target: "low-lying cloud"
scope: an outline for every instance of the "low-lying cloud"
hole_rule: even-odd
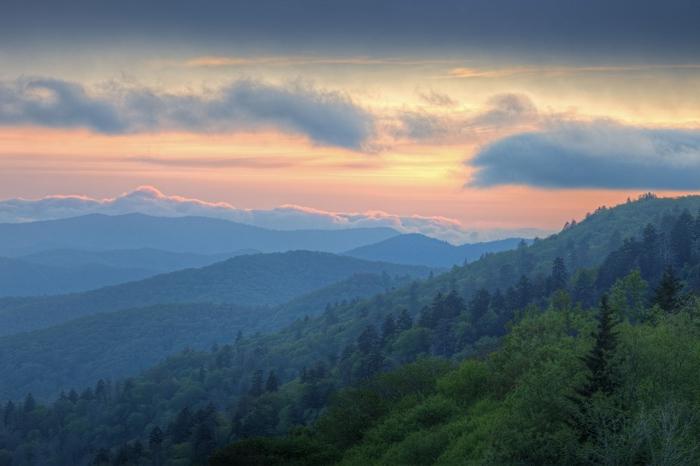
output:
[[[371,227],[389,227],[404,233],[420,233],[455,243],[475,242],[517,236],[534,236],[544,232],[529,229],[515,230],[466,231],[457,220],[436,216],[401,216],[379,211],[355,213],[332,212],[295,205],[284,205],[270,210],[243,209],[224,202],[211,202],[165,194],[150,186],[143,186],[115,198],[100,199],[83,196],[54,195],[35,200],[15,199],[0,201],[0,223],[10,223],[56,219],[96,213],[115,215],[130,213],[140,213],[157,216],[202,216],[220,218],[267,228],[283,230],[308,229],[337,229]]]
[[[212,91],[204,91],[199,94],[175,94],[159,92],[143,87],[109,86],[101,92],[93,92],[81,84],[55,79],[32,78],[0,83],[0,125],[33,125],[63,128],[80,127],[107,134],[117,134],[173,130],[200,132],[232,132],[273,128],[287,132],[304,135],[317,144],[359,150],[374,133],[374,117],[342,93],[323,90],[301,83],[275,85],[253,80],[239,80]]]
[[[700,131],[660,129],[650,129],[624,125],[613,121],[602,120],[590,122],[562,121],[550,122],[540,131],[523,133],[503,138],[486,146],[466,163],[477,170],[468,185],[476,187],[489,187],[503,185],[523,185],[545,188],[580,188],[690,190],[700,189]]]

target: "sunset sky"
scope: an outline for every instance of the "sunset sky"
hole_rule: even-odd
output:
[[[518,0],[412,2],[393,0],[344,2],[264,0],[260,1],[140,2],[9,0],[0,15],[0,199],[74,194],[97,199],[112,199],[147,184],[169,195],[225,203],[240,209],[270,209],[287,204],[336,213],[384,212],[393,215],[455,219],[464,230],[521,229],[557,230],[567,220],[649,190],[668,196],[700,190],[700,3],[691,1],[649,2]]]

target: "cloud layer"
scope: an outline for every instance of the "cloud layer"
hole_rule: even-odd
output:
[[[526,229],[516,230],[466,231],[457,220],[442,217],[410,216],[401,216],[379,211],[359,213],[346,213],[332,212],[294,205],[286,205],[268,210],[241,209],[224,202],[210,202],[178,196],[169,196],[150,186],[143,186],[115,198],[99,199],[82,196],[55,195],[36,200],[14,199],[0,201],[0,223],[9,223],[56,219],[95,213],[114,215],[137,212],[157,216],[202,216],[220,218],[267,228],[284,230],[303,229],[335,229],[369,227],[389,227],[405,233],[420,233],[456,243],[475,242],[515,236],[533,236],[544,233],[539,230]]]
[[[546,188],[654,189],[663,190],[700,190],[700,132],[694,131],[647,129],[627,126],[611,121],[577,122],[551,122],[542,131],[519,134],[502,139],[483,148],[468,164],[477,169],[470,186],[485,187],[503,185],[523,185]]]
[[[82,127],[101,133],[114,134],[174,130],[201,132],[232,132],[272,128],[292,133],[304,135],[317,144],[355,149],[360,149],[373,134],[374,124],[373,116],[342,93],[321,90],[309,85],[295,83],[283,86],[248,80],[236,81],[219,89],[198,94],[174,95],[140,87],[122,87],[114,85],[99,93],[90,91],[80,84],[56,79],[32,78],[0,83],[0,125],[34,125],[65,128]]]

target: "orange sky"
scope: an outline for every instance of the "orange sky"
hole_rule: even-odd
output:
[[[340,94],[375,117],[374,135],[361,150],[320,143],[297,131],[267,126],[230,131],[157,130],[107,134],[84,128],[51,128],[22,124],[0,127],[0,197],[39,197],[56,193],[111,197],[145,183],[171,193],[252,208],[269,208],[287,203],[337,211],[364,211],[377,209],[397,214],[439,215],[459,220],[467,228],[526,227],[557,229],[569,218],[579,217],[603,204],[615,204],[642,190],[557,189],[553,190],[513,186],[485,188],[465,188],[474,170],[464,163],[486,144],[520,132],[537,130],[551,119],[563,117],[581,120],[606,118],[642,127],[697,129],[700,125],[700,67],[625,67],[511,66],[455,60],[375,61],[359,58],[352,60],[259,57],[256,61],[208,55],[202,51],[166,61],[156,56],[140,56],[132,59],[129,79],[117,78],[126,87],[144,86],[171,94],[197,93],[243,77],[281,85],[301,81],[315,88]],[[17,60],[4,77],[32,74],[50,75],[77,82],[98,96],[118,72],[108,66],[89,67],[90,60],[68,58],[66,62],[39,60],[33,65]],[[532,102],[534,114],[506,124],[484,123],[495,95],[520,94]],[[402,121],[408,114],[434,121],[441,129],[425,137],[406,134]]]

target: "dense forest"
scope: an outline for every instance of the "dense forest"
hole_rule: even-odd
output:
[[[134,378],[97,381],[60,394],[54,402],[41,404],[32,394],[5,403],[0,414],[0,464],[27,465],[110,464],[176,465],[197,464],[453,464],[697,464],[699,452],[693,447],[700,430],[696,416],[700,384],[695,376],[699,368],[700,214],[700,198],[660,199],[650,195],[614,208],[602,208],[581,221],[568,223],[561,233],[508,252],[488,255],[471,264],[360,300],[330,301],[321,315],[302,317],[275,333],[236,334],[205,351],[189,349],[171,357]]]

